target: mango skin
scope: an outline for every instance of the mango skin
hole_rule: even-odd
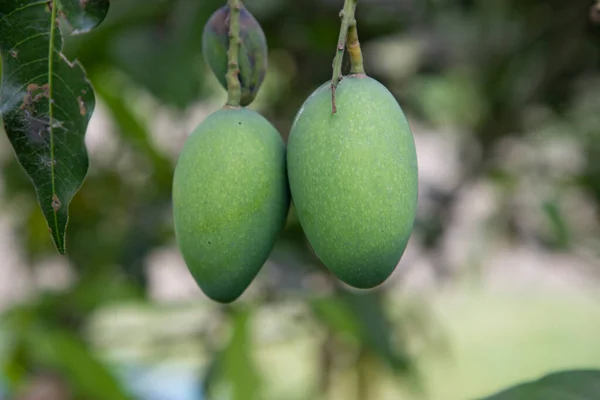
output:
[[[336,92],[337,113],[332,115],[330,82],[325,83],[308,98],[297,114],[288,139],[288,173],[292,196],[300,223],[315,253],[327,268],[344,283],[360,289],[372,288],[384,282],[392,273],[404,253],[414,225],[417,203],[418,169],[415,145],[409,124],[401,108],[391,93],[379,82],[364,75],[346,76],[338,86]]]
[[[176,240],[181,253],[192,275],[204,293],[213,300],[222,303],[228,303],[235,300],[245,291],[266,261],[285,222],[290,202],[290,196],[286,170],[285,145],[277,130],[260,114],[245,108],[224,108],[208,116],[194,131],[184,144],[175,169],[173,185],[173,212]]]

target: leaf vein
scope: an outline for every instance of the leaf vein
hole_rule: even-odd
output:
[[[10,17],[14,14],[16,13],[24,10],[31,7],[36,6],[42,5],[47,3],[47,1],[40,1],[36,3],[31,3],[21,7],[19,7],[10,12],[0,19],[0,22]]]
[[[2,103],[6,104],[10,104],[10,102],[16,94],[20,93],[22,90],[32,83],[38,79],[47,75],[46,71],[45,73],[36,76],[30,79],[17,89],[15,90],[7,100],[2,100]]]
[[[50,34],[46,32],[40,32],[40,33],[33,35],[29,36],[26,38],[16,43],[9,51],[9,52],[14,50],[23,44],[34,39],[38,38],[42,36],[47,36]]]
[[[53,66],[54,46],[56,23],[58,5],[53,0],[52,12],[50,22],[51,24],[48,61],[48,88],[49,100],[48,109],[50,124],[49,130],[50,136],[50,148],[51,170],[51,177],[52,191],[53,197],[56,193],[55,155],[54,146],[54,132],[53,109],[54,105],[53,96]],[[56,230],[55,235],[59,251],[63,252],[64,250],[60,231],[58,223],[57,209],[53,209],[54,219],[54,225]]]
[[[72,95],[75,100],[78,101],[78,99],[77,97],[71,88],[64,80],[61,76],[53,72],[52,75],[59,80]]]
[[[42,61],[46,61],[49,59],[46,57],[38,59],[37,59],[20,65],[18,68],[11,72],[11,74],[4,78],[4,81],[8,82],[16,73],[25,67],[38,62]]]

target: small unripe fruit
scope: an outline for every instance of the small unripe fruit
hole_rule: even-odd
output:
[[[286,172],[285,145],[277,130],[260,114],[245,108],[224,108],[209,116],[199,125],[186,142],[180,154],[175,171],[173,186],[173,213],[176,237],[180,251],[191,273],[204,293],[215,301],[226,303],[234,301],[242,294],[255,277],[267,259],[286,220],[290,199]]]
[[[268,63],[268,49],[265,35],[259,23],[245,7],[241,5],[240,16],[240,38],[239,59],[239,75],[242,91],[241,105],[246,106],[252,103],[256,96],[266,75]],[[204,57],[222,86],[227,89],[226,75],[228,64],[227,52],[229,47],[229,6],[223,6],[214,13],[204,27],[202,49]]]
[[[329,83],[323,85],[308,98],[296,116],[288,141],[288,172],[292,196],[301,225],[316,254],[328,269],[342,281],[356,288],[371,288],[382,283],[390,276],[402,257],[413,228],[417,207],[418,172],[415,145],[409,124],[393,95],[379,82],[363,75],[344,77],[336,89],[337,113],[332,115],[332,95]]]

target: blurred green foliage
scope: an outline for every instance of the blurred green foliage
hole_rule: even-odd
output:
[[[580,371],[568,371],[552,374],[534,382],[529,382],[510,389],[484,400],[517,400],[521,399],[526,400],[562,399],[575,398],[585,400],[591,400],[597,398],[600,394],[600,388],[598,387],[599,371],[584,370]]]
[[[448,211],[458,201],[461,189],[483,179],[493,183],[508,200],[530,182],[544,181],[548,187],[536,210],[547,222],[533,232],[534,240],[555,252],[584,248],[594,257],[600,257],[600,238],[575,225],[565,212],[565,199],[575,189],[596,205],[595,221],[600,221],[600,27],[590,22],[590,1],[536,0],[361,0],[357,12],[367,72],[390,88],[410,116],[429,129],[459,133],[460,168],[457,182],[440,188],[428,186],[420,196],[428,207],[419,214],[413,237],[429,252],[440,251],[450,218]],[[222,105],[225,95],[201,58],[201,34],[205,21],[224,2],[215,0],[113,0],[106,22],[90,33],[67,39],[65,54],[82,62],[94,87],[103,114],[106,137],[94,139],[90,172],[82,190],[72,201],[68,237],[68,262],[75,276],[72,284],[57,292],[38,290],[33,298],[7,310],[1,317],[0,334],[7,333],[8,344],[1,369],[8,380],[10,393],[23,393],[37,376],[53,375],[67,387],[72,399],[127,399],[130,395],[88,345],[84,331],[96,311],[108,305],[129,302],[151,304],[146,263],[151,254],[174,244],[170,204],[171,179],[179,143],[200,117]],[[310,320],[324,332],[319,363],[319,387],[307,389],[298,399],[314,399],[329,392],[333,363],[340,353],[356,355],[351,363],[357,372],[357,393],[369,393],[364,386],[364,365],[377,365],[401,377],[419,378],[409,345],[414,336],[428,337],[429,323],[417,323],[406,314],[392,318],[388,308],[391,294],[387,286],[365,294],[340,287],[316,260],[292,211],[286,228],[270,260],[243,301],[244,307],[209,308],[214,320],[233,334],[198,335],[197,340],[219,343],[210,347],[211,367],[203,379],[209,398],[261,399],[260,375],[250,354],[252,316],[265,307],[291,299],[307,306]],[[246,0],[246,4],[265,30],[270,52],[269,73],[254,106],[276,125],[285,139],[298,107],[315,88],[330,78],[339,25],[337,17],[342,1]],[[32,186],[1,138],[0,155],[4,211],[11,218],[27,270],[32,276],[39,263],[55,256]],[[569,173],[553,170],[541,154],[542,143],[565,137],[581,151],[580,167]],[[498,229],[518,242],[531,233],[519,230],[519,215],[509,200],[496,215]],[[505,157],[501,151],[507,142],[519,138],[530,144],[532,150],[526,160]],[[441,283],[454,277],[442,259],[436,271]],[[176,124],[160,124],[160,118],[168,118]]]

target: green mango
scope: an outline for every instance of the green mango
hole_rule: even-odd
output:
[[[409,124],[401,108],[391,93],[379,82],[364,75],[346,76],[339,84],[336,91],[337,113],[332,114],[332,96],[329,82],[317,89],[305,102],[297,114],[288,139],[288,174],[292,196],[300,223],[315,253],[329,270],[343,282],[357,288],[372,288],[382,283],[390,276],[402,257],[413,229],[417,206],[418,170],[415,144]]]
[[[265,35],[259,23],[249,11],[242,4],[240,12],[240,46],[238,59],[240,72],[238,77],[240,81],[242,90],[241,105],[246,106],[253,102],[265,78],[268,65],[268,48]],[[227,84],[226,77],[228,66],[229,30],[229,6],[223,6],[212,15],[204,27],[202,42],[202,51],[205,59],[223,87],[227,90]]]
[[[251,283],[267,259],[286,220],[290,202],[290,196],[286,170],[285,144],[276,129],[261,115],[249,109],[224,107],[209,116],[199,125],[185,142],[175,168],[173,186],[173,215],[176,238],[179,249],[192,275],[204,293],[217,302],[228,303],[237,299]]]

